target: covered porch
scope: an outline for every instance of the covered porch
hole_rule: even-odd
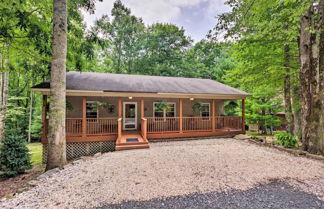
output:
[[[81,96],[69,97],[67,100],[73,101],[74,109],[73,113],[67,111],[66,126],[66,142],[85,142],[116,141],[116,150],[123,148],[127,145],[134,148],[147,148],[149,139],[154,139],[190,137],[228,135],[240,134],[245,132],[244,113],[244,104],[245,100],[243,98],[241,104],[242,116],[224,116],[219,112],[220,105],[216,104],[224,101],[219,99],[181,98],[158,98],[134,97],[130,96],[126,97],[105,97]],[[89,111],[90,104],[95,100],[106,101],[110,101],[112,105],[109,110],[111,114],[105,115],[99,107],[93,112]],[[47,114],[48,107],[47,96],[43,94],[43,104],[42,119],[44,124],[42,142],[47,144],[47,129],[48,125]],[[154,110],[156,101],[172,101],[168,103],[174,110],[164,114]],[[203,101],[206,106],[206,112],[193,115],[190,111],[195,101]],[[128,142],[127,139],[134,139],[135,137],[139,141],[132,141]]]

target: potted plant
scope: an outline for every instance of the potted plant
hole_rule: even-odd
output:
[[[201,102],[197,102],[192,106],[192,110],[195,114],[195,112],[200,111],[198,112],[202,111],[202,108],[203,106]]]

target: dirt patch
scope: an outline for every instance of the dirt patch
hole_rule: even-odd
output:
[[[26,188],[27,182],[28,182],[33,179],[40,175],[43,171],[44,170],[42,166],[38,166],[24,173],[11,178],[6,177],[2,175],[0,175],[0,199],[4,197],[8,197],[8,198],[12,197],[16,193],[23,192]]]

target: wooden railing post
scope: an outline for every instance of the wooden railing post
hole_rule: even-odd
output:
[[[43,99],[42,102],[43,100],[42,109],[42,140],[41,138],[42,143],[46,143],[45,142],[47,138],[47,123],[46,119],[47,109],[47,95],[43,95]]]
[[[211,111],[212,117],[212,132],[215,132],[215,99],[213,99],[212,102],[212,107]]]
[[[183,107],[183,103],[181,97],[179,100],[179,132],[182,133],[183,133],[183,110],[182,112]]]
[[[146,141],[147,137],[147,119],[143,118],[142,119],[141,126],[141,130],[143,139],[145,139]]]
[[[87,100],[85,96],[83,96],[82,99],[82,137],[86,137],[87,133],[87,124],[86,109],[86,104]]]
[[[122,118],[118,118],[118,137],[119,139],[122,135]]]
[[[245,99],[242,99],[242,131],[245,132]]]

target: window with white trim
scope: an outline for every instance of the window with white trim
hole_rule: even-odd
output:
[[[86,106],[86,118],[98,118],[98,107],[96,102],[92,101],[87,101]]]
[[[202,103],[202,105],[200,113],[201,117],[209,117],[210,115],[210,103]]]
[[[168,108],[167,110],[162,110],[158,108],[157,109],[159,102],[154,102],[153,105],[153,113],[154,117],[175,117],[176,115],[176,103],[171,102],[167,102]]]

